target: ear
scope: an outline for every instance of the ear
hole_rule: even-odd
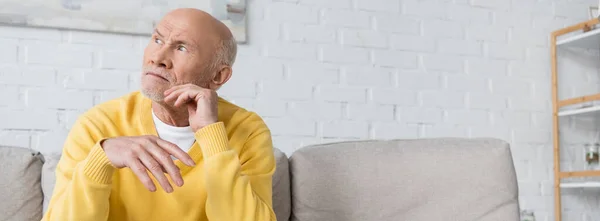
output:
[[[231,77],[232,73],[232,69],[231,67],[226,65],[222,65],[218,70],[212,80],[211,79],[212,85],[214,90],[218,89],[228,81]]]

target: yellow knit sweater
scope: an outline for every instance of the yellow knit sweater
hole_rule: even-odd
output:
[[[65,142],[61,158],[56,169],[56,185],[47,211],[42,220],[53,221],[137,220],[144,221],[154,220],[193,221],[236,221],[241,220],[264,221],[276,219],[272,207],[272,177],[275,167],[270,131],[260,117],[220,98],[218,106],[218,116],[219,122],[205,127],[195,133],[196,141],[188,152],[192,159],[196,162],[196,166],[190,168],[177,159],[174,163],[180,168],[185,185],[178,187],[171,182],[174,189],[173,193],[166,193],[152,176],[157,192],[149,192],[129,168],[117,169],[111,165],[99,143],[105,138],[121,136],[157,135],[152,118],[151,101],[136,91],[127,95],[96,106],[82,115],[73,126]]]

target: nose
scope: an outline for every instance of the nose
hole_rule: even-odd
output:
[[[159,67],[167,69],[171,69],[172,67],[172,63],[168,48],[170,47],[162,47],[155,51],[151,57],[151,63]]]

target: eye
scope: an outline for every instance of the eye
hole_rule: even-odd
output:
[[[159,38],[154,38],[154,42],[158,44],[162,44],[163,43],[162,40],[158,39]]]
[[[187,51],[187,48],[185,46],[181,45],[180,44],[177,48],[177,50],[185,52]]]

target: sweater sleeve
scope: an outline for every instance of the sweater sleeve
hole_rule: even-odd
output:
[[[226,130],[222,121],[207,126],[196,132],[196,138],[200,145],[205,159],[205,178],[207,194],[206,213],[209,220],[263,221],[276,220],[272,207],[272,176],[275,170],[275,162],[270,131],[265,126],[249,137],[239,155],[229,144]]]
[[[90,121],[85,117],[81,117],[73,126],[66,139],[61,157],[57,165],[55,173],[56,181],[52,196],[45,214],[42,221],[76,220],[103,221],[107,220],[109,212],[109,197],[111,190],[112,175],[115,169],[106,156],[100,144],[104,140],[95,138],[99,137],[100,133]]]

